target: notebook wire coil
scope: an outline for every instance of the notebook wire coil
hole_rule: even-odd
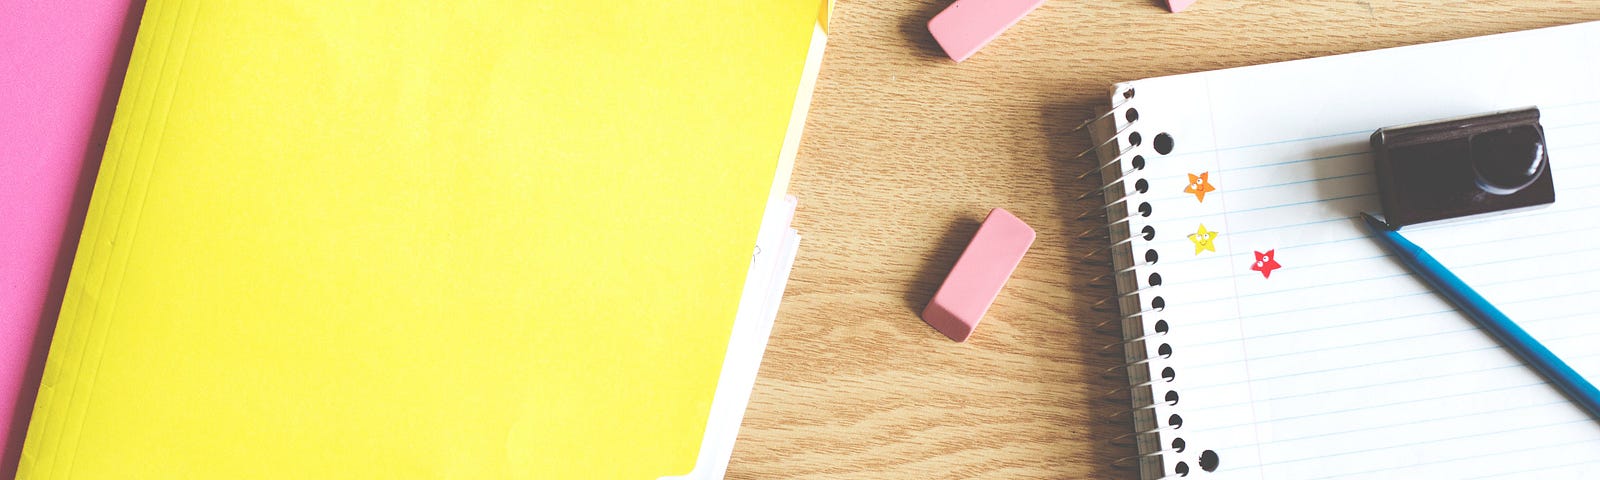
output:
[[[1118,86],[1112,98],[1119,99],[1109,110],[1080,124],[1079,129],[1088,129],[1092,147],[1079,156],[1088,158],[1089,167],[1079,178],[1087,179],[1099,173],[1102,184],[1078,198],[1083,201],[1097,194],[1104,196],[1104,203],[1084,212],[1079,219],[1105,215],[1105,224],[1079,234],[1079,238],[1102,237],[1106,246],[1090,252],[1084,258],[1096,258],[1110,251],[1112,271],[1098,280],[1113,279],[1115,290],[1092,307],[1096,312],[1115,313],[1117,317],[1095,325],[1095,331],[1120,338],[1095,353],[1117,365],[1103,372],[1104,378],[1125,378],[1130,385],[1107,392],[1103,400],[1117,403],[1121,408],[1104,419],[1129,431],[1109,441],[1115,446],[1136,448],[1137,454],[1113,461],[1112,469],[1147,478],[1160,478],[1164,474],[1180,478],[1196,471],[1194,453],[1182,436],[1181,395],[1174,383],[1179,373],[1170,361],[1180,354],[1162,340],[1169,335],[1171,326],[1162,316],[1167,304],[1160,294],[1163,281],[1157,269],[1161,255],[1154,249],[1146,247],[1161,234],[1152,221],[1156,213],[1150,203],[1142,199],[1150,190],[1149,181],[1141,176],[1147,161],[1158,161],[1162,155],[1139,129],[1140,113],[1136,107],[1137,95],[1132,86]],[[1141,275],[1149,280],[1141,283]]]

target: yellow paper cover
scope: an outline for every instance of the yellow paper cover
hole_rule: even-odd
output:
[[[651,478],[687,472],[694,463],[760,221],[775,175],[819,12],[817,0],[528,2],[149,0],[145,10],[34,412],[19,478],[93,478]]]

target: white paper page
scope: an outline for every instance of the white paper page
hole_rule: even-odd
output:
[[[759,368],[797,252],[800,238],[797,232],[790,227],[797,204],[795,196],[784,196],[780,202],[771,202],[766,209],[725,357],[696,465],[693,471],[683,476],[662,477],[662,480],[710,480],[724,477]]]
[[[1155,395],[1179,391],[1180,404],[1157,409],[1163,445],[1182,437],[1185,450],[1166,452],[1167,475],[1175,475],[1181,461],[1194,478],[1365,478],[1600,477],[1600,426],[1368,238],[1356,215],[1380,211],[1368,138],[1379,127],[1529,106],[1541,107],[1558,200],[1547,209],[1404,231],[1591,380],[1600,380],[1600,321],[1591,303],[1600,295],[1600,198],[1600,22],[1382,51],[1133,82],[1138,119],[1121,138],[1131,209],[1148,202],[1152,215],[1132,218],[1132,227],[1155,226],[1157,238],[1132,242],[1136,258],[1153,249],[1160,260],[1137,271],[1143,289],[1157,273],[1163,284],[1141,291],[1145,303],[1159,296],[1166,307],[1147,318],[1167,320],[1172,331],[1150,345],[1153,372],[1173,368],[1172,382],[1157,380]],[[1201,172],[1214,189],[1199,197],[1184,191]],[[1153,148],[1157,134],[1170,134],[1176,149],[1163,156]],[[1217,235],[1208,251],[1190,239],[1203,226]],[[1208,449],[1218,455],[1218,469],[1201,470],[1200,454]],[[1270,253],[1279,267],[1257,272],[1257,253]],[[1171,358],[1158,358],[1154,350],[1164,343],[1172,349]],[[1134,192],[1133,179],[1146,179],[1149,192]],[[1142,156],[1146,168],[1134,169],[1133,154]],[[1140,146],[1130,145],[1130,133],[1140,133]]]

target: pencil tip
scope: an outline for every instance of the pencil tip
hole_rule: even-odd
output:
[[[1394,230],[1392,227],[1385,222],[1366,212],[1361,212],[1362,219],[1373,229],[1381,231]]]

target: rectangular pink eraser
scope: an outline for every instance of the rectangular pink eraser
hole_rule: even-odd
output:
[[[996,38],[1003,32],[1040,5],[1045,0],[958,0],[928,21],[929,31],[949,57],[958,62],[963,61]]]
[[[925,321],[939,331],[957,342],[964,342],[971,334],[1035,239],[1035,231],[1005,209],[995,208],[989,214],[921,316]]]
[[[1168,8],[1170,12],[1175,13],[1181,12],[1196,2],[1198,0],[1167,0]]]

